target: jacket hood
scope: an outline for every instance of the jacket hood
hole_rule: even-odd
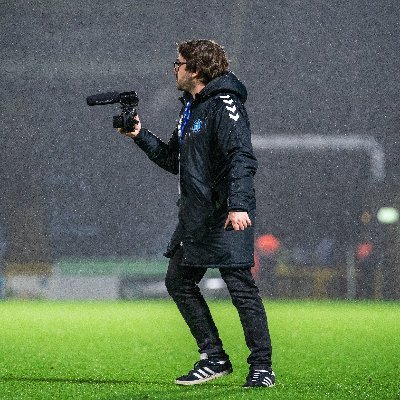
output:
[[[218,77],[211,81],[196,95],[196,99],[205,99],[218,93],[233,93],[238,96],[243,104],[247,99],[247,90],[244,84],[237,78],[233,72],[230,71],[226,74]],[[180,98],[183,104],[188,100],[192,98],[190,93],[185,92],[182,98]]]
[[[230,92],[236,94],[240,99],[244,103],[247,99],[247,92],[246,88],[242,82],[237,78],[233,72],[230,71],[226,74],[216,78],[207,84],[204,88],[199,94],[204,98],[214,95],[220,92]]]

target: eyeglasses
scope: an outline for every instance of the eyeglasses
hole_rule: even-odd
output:
[[[179,70],[180,66],[183,65],[188,64],[185,62],[175,61],[173,64],[174,68],[176,71]]]

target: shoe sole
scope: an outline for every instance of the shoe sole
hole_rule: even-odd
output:
[[[275,384],[267,386],[266,385],[252,386],[241,386],[245,389],[254,389],[267,388],[271,388],[275,387]]]
[[[231,371],[226,371],[219,373],[218,373],[207,378],[201,379],[194,381],[183,381],[175,380],[175,384],[188,386],[202,384],[209,381],[222,377],[229,374],[233,372],[233,370],[229,370]]]

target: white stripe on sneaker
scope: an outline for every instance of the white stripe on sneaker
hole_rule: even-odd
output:
[[[204,378],[206,378],[210,375],[209,374],[201,369],[199,369],[198,368],[197,373],[201,374]]]
[[[263,384],[263,385],[268,386],[272,385],[272,380],[266,377],[265,379],[264,377]]]
[[[212,375],[216,373],[209,368],[208,367],[204,367],[204,370],[210,374]]]

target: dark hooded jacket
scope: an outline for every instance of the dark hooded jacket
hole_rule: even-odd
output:
[[[244,106],[247,96],[246,87],[230,72],[211,81],[197,94],[190,107],[191,113],[184,129],[181,144],[179,144],[179,127],[182,123],[183,107],[181,111],[179,122],[168,143],[164,142],[143,127],[134,140],[156,164],[172,173],[180,175],[179,221],[165,255],[170,258],[180,245],[183,249],[183,265],[200,267],[233,268],[251,267],[255,261],[253,252],[255,213],[256,205],[253,180],[257,167],[257,162],[252,150],[249,120]],[[224,230],[224,225],[229,211],[247,211],[252,222],[252,226],[242,231]],[[188,101],[190,95],[186,94],[182,102]]]

